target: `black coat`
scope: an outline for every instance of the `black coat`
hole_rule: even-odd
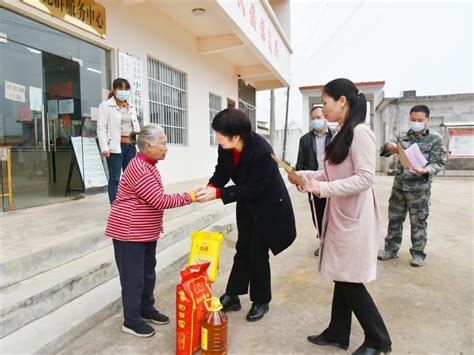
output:
[[[313,130],[311,130],[301,137],[300,140],[298,155],[296,167],[296,170],[311,170],[315,171],[318,170],[318,164],[315,144],[315,140]],[[326,137],[325,145],[327,146],[330,142],[335,132],[332,128],[328,128],[328,133]]]
[[[209,183],[221,189],[221,198],[224,204],[237,202],[237,223],[252,223],[257,234],[262,236],[267,245],[275,255],[289,247],[296,238],[296,230],[294,214],[289,194],[277,165],[271,157],[272,148],[266,140],[253,131],[246,141],[243,148],[238,165],[234,168],[231,150],[226,150],[219,146],[218,151],[218,162]],[[243,214],[238,212],[243,208],[247,209],[249,213]],[[232,179],[234,186],[223,187]],[[253,221],[241,220],[248,219],[249,214]]]

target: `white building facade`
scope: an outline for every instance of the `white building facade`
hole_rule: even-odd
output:
[[[63,199],[67,187],[81,186],[80,176],[74,169],[69,177],[73,152],[68,139],[72,136],[95,136],[95,117],[97,105],[108,96],[113,79],[123,76],[132,83],[132,101],[137,108],[142,124],[155,123],[163,125],[168,136],[169,152],[167,159],[159,167],[165,183],[177,182],[211,176],[218,151],[209,125],[215,113],[227,107],[239,107],[254,120],[255,91],[290,86],[291,49],[290,40],[290,1],[229,1],[109,1],[4,0],[0,9],[0,105],[0,145],[10,151],[2,166],[2,183],[7,187],[9,180],[13,193],[13,203],[4,196],[3,210],[41,205]]]

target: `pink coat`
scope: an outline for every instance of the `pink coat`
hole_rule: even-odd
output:
[[[299,171],[299,175],[306,181],[305,191],[313,191],[315,180],[319,180],[321,197],[328,198],[323,223],[322,243],[320,252],[319,269],[323,276],[332,280],[359,283],[370,282],[376,278],[377,255],[379,243],[379,215],[376,197],[373,187],[375,176],[375,163],[376,153],[374,133],[364,123],[355,126],[353,140],[346,159],[341,164],[333,165],[325,161],[324,171]]]

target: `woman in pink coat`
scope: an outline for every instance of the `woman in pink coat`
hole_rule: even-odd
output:
[[[335,282],[330,325],[320,334],[307,337],[309,341],[318,345],[333,345],[346,350],[349,346],[352,311],[355,314],[365,333],[365,342],[352,354],[376,354],[391,352],[391,340],[383,320],[364,284],[376,279],[377,254],[379,242],[379,217],[374,185],[376,151],[374,134],[365,123],[366,115],[366,98],[349,79],[335,79],[324,86],[322,97],[324,115],[329,122],[338,122],[340,129],[326,149],[326,158],[323,171],[298,171],[299,176],[306,182],[297,188],[303,192],[310,192],[328,199],[323,222],[322,246],[320,251],[319,270],[323,276]]]

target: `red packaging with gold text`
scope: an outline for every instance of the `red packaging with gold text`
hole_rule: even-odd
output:
[[[207,299],[212,297],[211,283],[207,272],[210,262],[202,264],[194,265],[189,266],[180,272],[182,281],[176,288],[176,354],[182,355],[187,354],[192,354],[200,348],[201,340],[201,321],[206,312],[206,308],[204,302]]]

